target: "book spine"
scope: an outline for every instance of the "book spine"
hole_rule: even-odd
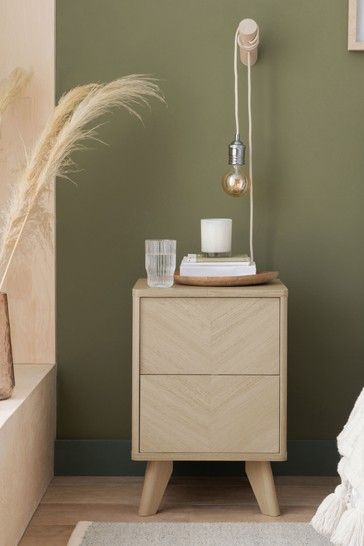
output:
[[[250,257],[246,255],[242,255],[226,257],[211,257],[205,256],[201,254],[189,254],[186,261],[190,263],[217,263],[215,264],[224,263],[245,263],[250,264]]]
[[[187,264],[183,264],[180,268],[180,275],[185,276],[208,277],[220,277],[239,276],[252,275],[256,273],[256,269],[255,265],[248,266],[224,267],[202,267],[195,266],[191,267]]]

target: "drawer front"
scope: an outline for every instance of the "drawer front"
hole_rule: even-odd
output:
[[[140,373],[150,374],[279,374],[279,329],[280,305],[279,298],[142,298],[140,313]]]
[[[275,453],[279,452],[279,376],[248,376],[168,375],[147,375],[140,377],[140,452],[165,453]]]

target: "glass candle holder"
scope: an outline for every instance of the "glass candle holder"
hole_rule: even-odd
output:
[[[201,249],[202,253],[213,256],[229,256],[231,253],[232,225],[232,219],[220,218],[214,218],[210,219],[201,219]]]
[[[145,240],[145,266],[147,273],[147,282],[149,287],[167,288],[173,286],[174,282],[174,274],[176,266],[176,240],[158,240]]]

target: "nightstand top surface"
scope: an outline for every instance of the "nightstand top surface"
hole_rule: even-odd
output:
[[[176,284],[170,288],[150,288],[147,284],[147,280],[145,278],[137,280],[133,288],[133,295],[140,297],[230,297],[278,297],[287,296],[288,290],[284,284],[278,279],[268,284],[262,285],[235,287],[208,287],[180,285]]]

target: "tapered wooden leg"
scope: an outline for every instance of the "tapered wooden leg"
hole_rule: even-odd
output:
[[[270,461],[246,461],[245,466],[246,473],[262,514],[270,516],[279,516],[280,512],[271,466]]]
[[[173,470],[173,461],[151,461],[147,463],[142,494],[139,509],[139,516],[148,516],[153,515],[157,512],[169,480]]]

